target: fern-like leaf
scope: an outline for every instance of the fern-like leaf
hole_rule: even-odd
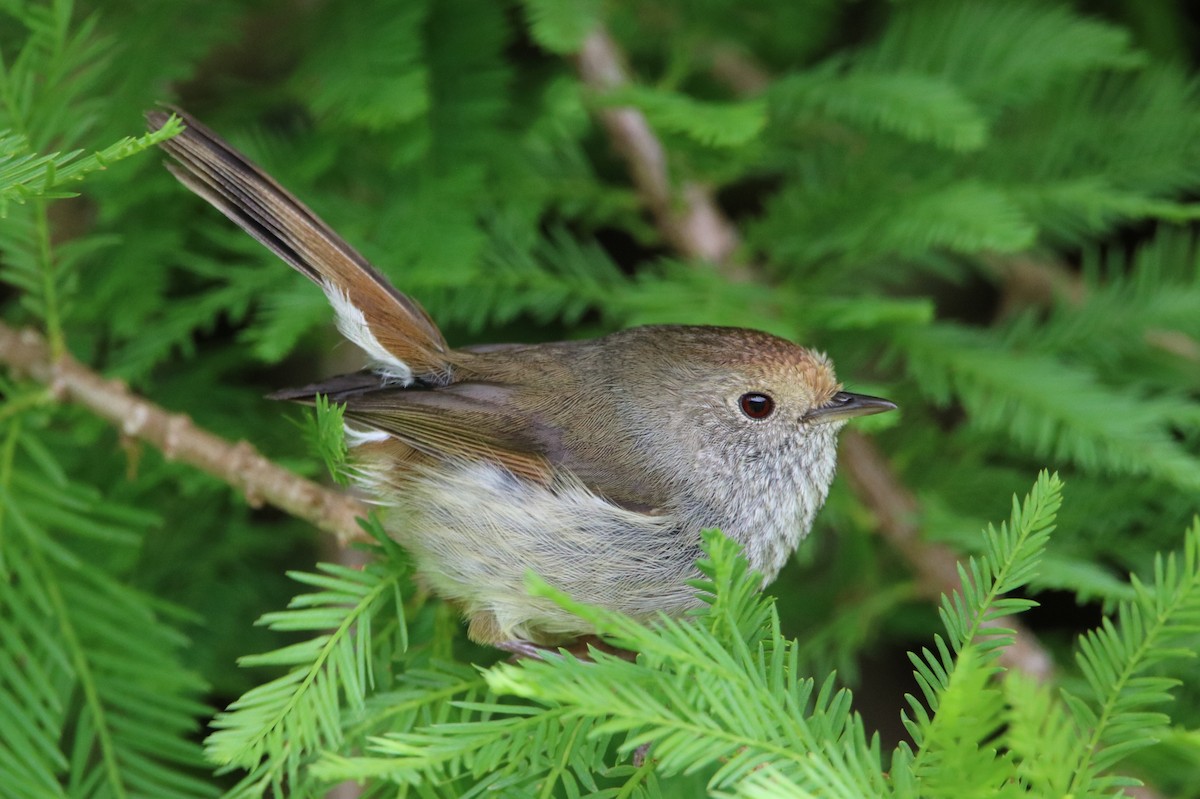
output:
[[[1078,765],[1067,792],[1079,796],[1108,796],[1114,788],[1138,783],[1107,772],[1137,750],[1151,745],[1164,729],[1169,717],[1151,708],[1171,701],[1171,691],[1180,681],[1154,673],[1165,662],[1195,655],[1189,643],[1200,630],[1200,518],[1186,533],[1182,553],[1156,557],[1153,581],[1149,585],[1134,577],[1132,582],[1137,598],[1120,604],[1115,621],[1107,617],[1101,626],[1081,637],[1076,659],[1087,685],[1086,695],[1066,690],[1063,694],[1080,734],[1076,739],[1073,761]]]
[[[956,652],[973,643],[978,645],[982,653],[994,656],[997,648],[1012,644],[1012,631],[987,626],[1003,617],[1014,615],[1035,606],[1035,602],[1027,599],[1002,596],[1028,584],[1036,577],[1042,554],[1054,529],[1054,521],[1061,504],[1062,483],[1057,475],[1043,472],[1023,502],[1013,497],[1011,519],[998,530],[990,524],[984,532],[986,554],[981,559],[970,558],[966,567],[958,566],[961,591],[942,598],[939,614]],[[980,642],[979,637],[986,625],[988,639]]]
[[[977,150],[986,143],[987,124],[980,110],[951,83],[942,78],[910,73],[855,70],[840,74],[839,63],[776,81],[772,86],[769,97],[773,121],[784,126],[793,125],[800,127],[812,124],[814,119],[825,118],[868,129],[877,129],[897,134],[916,142],[928,142],[956,151]]]
[[[702,566],[705,578],[699,585],[710,605],[693,623],[663,618],[650,629],[614,613],[582,605],[541,583],[534,590],[588,619],[614,643],[640,652],[637,664],[595,651],[589,664],[568,656],[516,667],[499,664],[486,675],[493,690],[556,707],[566,706],[572,715],[602,718],[598,731],[624,735],[623,753],[647,744],[663,774],[686,774],[717,767],[709,783],[711,789],[729,788],[768,763],[786,770],[788,778],[811,790],[816,787],[821,763],[845,776],[863,796],[883,791],[877,748],[868,742],[856,717],[850,713],[850,694],[827,681],[819,687],[811,680],[797,677],[796,645],[781,638],[773,606],[756,591],[757,576],[750,574],[736,544],[712,532],[704,534],[709,558]]]
[[[923,74],[949,78],[973,97],[986,100],[992,106],[1035,102],[1058,81],[1100,70],[1129,70],[1144,65],[1147,57],[1133,48],[1128,32],[1105,22],[1080,15],[1067,7],[1024,0],[984,0],[968,3],[938,1],[917,6],[900,6],[880,41],[861,55],[862,61],[874,68],[887,71],[910,70]]]
[[[186,641],[162,621],[163,611],[178,613],[130,587],[112,565],[136,550],[151,516],[100,498],[95,491],[70,481],[38,439],[24,429],[25,416],[16,414],[0,426],[0,703],[5,711],[0,730],[0,797],[58,796],[97,799],[149,796],[177,799],[212,796],[216,791],[197,773],[202,766],[199,749],[185,741],[209,710],[198,700],[204,685],[180,665],[179,651]]]
[[[357,3],[331,8],[317,21],[323,29],[316,46],[296,78],[315,113],[332,116],[348,124],[374,131],[391,128],[417,120],[427,113],[431,102],[428,71],[423,59],[423,27],[427,21],[429,10],[426,2],[409,2],[400,6],[388,7],[371,3]]]
[[[1109,388],[1087,371],[1041,354],[1014,352],[968,328],[939,325],[930,328],[906,330],[901,337],[911,373],[924,393],[941,404],[956,396],[968,412],[969,423],[984,431],[1006,435],[1039,457],[1066,458],[1090,469],[1098,468],[1114,474],[1148,474],[1189,491],[1200,487],[1200,462],[1174,439],[1166,424],[1184,416],[1186,401],[1179,397],[1147,397],[1126,388]]]
[[[680,93],[642,86],[629,86],[605,95],[603,99],[606,105],[632,106],[641,110],[655,129],[667,132],[683,134],[701,144],[716,147],[744,146],[759,135],[766,123],[766,104],[758,99],[735,102],[705,102]]]
[[[213,720],[215,731],[205,743],[209,758],[223,766],[238,766],[250,772],[240,785],[239,795],[254,795],[299,779],[300,766],[325,749],[336,748],[342,739],[341,708],[361,708],[374,680],[371,643],[374,618],[387,611],[403,620],[399,585],[406,571],[385,557],[360,570],[333,564],[320,564],[318,573],[291,573],[296,581],[319,590],[297,596],[286,611],[266,614],[259,622],[276,630],[317,633],[313,638],[264,654],[242,658],[243,666],[281,666],[289,669],[286,674],[249,691]],[[402,624],[397,633],[403,648],[406,633]]]
[[[601,19],[602,4],[597,0],[523,0],[522,4],[529,22],[530,31],[535,41],[550,52],[565,55],[577,52],[587,34],[597,27]]]
[[[324,395],[319,395],[315,398],[312,413],[306,416],[303,428],[309,447],[325,464],[327,470],[333,479],[340,485],[346,485],[348,481],[346,469],[348,450],[345,437],[344,420],[344,405],[330,402]]]
[[[0,131],[0,219],[7,216],[10,202],[22,203],[37,197],[48,199],[71,197],[73,193],[61,190],[64,186],[82,180],[92,173],[106,169],[115,163],[146,150],[178,133],[183,128],[177,117],[171,117],[159,130],[136,137],[126,137],[98,151],[86,155],[83,150],[42,155],[32,153],[25,137]]]
[[[943,598],[939,613],[949,635],[949,644],[940,636],[934,636],[935,651],[926,648],[919,654],[909,653],[923,697],[906,696],[910,711],[901,717],[918,749],[914,756],[906,743],[899,746],[894,770],[922,783],[922,795],[939,796],[972,795],[987,796],[1017,788],[1010,783],[1011,763],[991,742],[1004,722],[1004,702],[999,690],[989,683],[1000,648],[1012,644],[1012,630],[984,627],[989,623],[1035,605],[1029,600],[1001,596],[1025,585],[1035,576],[1039,559],[1053,529],[1053,521],[1061,503],[1061,480],[1043,471],[1023,503],[1014,498],[1010,523],[985,530],[986,552],[959,569],[962,590]]]

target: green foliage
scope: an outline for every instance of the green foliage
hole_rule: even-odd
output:
[[[970,102],[955,86],[943,80],[915,73],[854,71],[845,73],[839,64],[830,64],[824,69],[796,75],[778,81],[772,87],[772,110],[780,124],[797,124],[812,116],[826,117],[849,125],[880,129],[899,134],[915,142],[927,142],[953,150],[977,150],[986,142],[987,127],[978,107]]]
[[[904,724],[912,738],[916,754],[902,741],[897,753],[899,783],[905,790],[905,771],[920,782],[922,795],[937,796],[973,795],[990,796],[1019,793],[1012,777],[1013,761],[1000,753],[993,740],[1002,727],[1005,709],[1001,691],[988,680],[998,670],[991,665],[1006,647],[1014,646],[1014,631],[996,625],[1038,604],[1026,598],[1004,596],[1030,582],[1035,575],[1061,502],[1061,481],[1043,472],[1022,505],[1014,498],[1010,524],[985,530],[985,555],[958,568],[962,590],[943,597],[939,613],[949,638],[948,644],[939,634],[934,637],[936,653],[927,648],[918,655],[910,653],[924,701],[906,696],[913,716],[904,715]]]
[[[993,623],[1035,607],[1037,602],[1024,598],[1004,596],[1031,582],[1035,575],[1044,549],[1054,528],[1052,523],[1061,505],[1061,482],[1057,475],[1043,473],[1022,505],[1014,497],[1011,520],[997,531],[991,524],[984,532],[987,555],[980,559],[970,558],[965,566],[959,564],[958,570],[962,591],[942,600],[939,615],[949,635],[951,648],[958,654],[969,644],[976,644],[984,664],[993,660],[999,648],[1012,645],[1014,635],[1011,630],[996,627]],[[986,640],[976,640],[985,626],[989,628]]]
[[[1146,66],[1146,57],[1133,46],[1129,32],[1097,19],[1083,16],[1062,5],[1017,0],[1011,3],[994,0],[965,4],[939,0],[904,9],[892,19],[877,44],[867,49],[863,60],[869,66],[900,68],[923,74],[948,76],[969,95],[996,109],[1036,102],[1056,85],[1101,70],[1122,71]]]
[[[982,430],[1006,434],[1021,445],[1044,457],[1073,460],[1086,467],[1118,474],[1148,474],[1186,490],[1200,489],[1200,461],[1173,437],[1173,428],[1181,424],[1195,425],[1190,402],[1183,397],[1147,395],[1124,386],[1108,387],[1085,369],[1073,367],[1051,357],[1018,353],[969,329],[945,324],[909,332],[906,348],[912,357],[908,363],[918,386],[934,400],[945,403],[953,396],[972,414],[972,424]]]
[[[1200,664],[1182,656],[1196,647],[1200,393],[1200,115],[1194,26],[1172,5],[1048,0],[922,0],[911,2],[668,0],[635,3],[463,0],[321,2],[8,0],[0,3],[0,318],[44,331],[52,348],[308,475],[345,473],[341,409],[320,405],[298,435],[287,411],[261,395],[362,366],[334,337],[324,296],[176,184],[147,149],[173,130],[144,135],[142,113],[161,101],[181,103],[257,160],[430,311],[452,344],[577,338],[645,322],[759,327],[830,352],[847,387],[894,398],[904,410],[851,426],[871,434],[918,507],[881,509],[962,554],[961,588],[930,608],[927,585],[874,532],[881,508],[867,508],[840,476],[810,538],[764,599],[728,540],[710,534],[700,614],[647,627],[536,588],[593,621],[609,642],[638,650],[636,663],[604,653],[509,664],[466,641],[454,610],[427,596],[378,524],[368,566],[314,566],[313,533],[71,407],[60,390],[0,371],[0,796],[319,796],[340,779],[366,780],[365,796],[904,796],[1109,795],[1137,776],[1167,795],[1200,797]],[[641,110],[660,141],[671,186],[708,187],[742,234],[742,274],[680,256],[657,227],[599,115],[624,106]],[[608,92],[581,83],[573,56],[599,24],[627,55],[631,84]],[[1002,619],[1020,612],[1056,659],[1052,685],[1003,669],[1016,650]],[[1061,473],[1071,492],[1060,509],[1057,479],[1044,475],[998,530],[988,525],[1040,469]],[[307,592],[280,613],[295,584]],[[205,750],[195,743],[217,713]]]
[[[766,123],[766,108],[764,102],[755,100],[727,103],[702,102],[678,93],[637,86],[632,86],[605,94],[603,104],[618,107],[630,106],[641,110],[655,130],[686,135],[700,144],[717,147],[733,147],[750,143],[760,135]]]
[[[89,173],[108,168],[111,164],[140,152],[172,136],[180,130],[182,125],[173,118],[157,131],[138,137],[128,137],[90,156],[80,158],[81,151],[41,156],[28,152],[27,142],[21,135],[0,135],[0,217],[6,216],[9,202],[22,202],[32,198],[59,199],[75,195],[53,190],[68,182],[82,180]]]
[[[538,45],[553,53],[569,55],[578,51],[588,33],[602,21],[602,4],[596,0],[572,0],[565,2],[558,0],[524,0],[523,5],[529,22],[530,34]]]
[[[310,772],[321,782],[368,779],[404,787],[441,786],[433,796],[488,789],[506,795],[567,794],[671,796],[689,775],[703,776],[711,793],[738,796],[983,796],[1063,793],[1068,784],[1079,795],[1101,795],[1123,781],[1107,771],[1150,742],[1142,725],[1166,720],[1144,714],[1144,708],[1163,702],[1177,681],[1143,674],[1186,652],[1166,645],[1195,633],[1200,523],[1188,533],[1181,565],[1174,554],[1160,561],[1152,586],[1133,582],[1140,598],[1118,613],[1118,620],[1080,639],[1080,657],[1091,691],[1086,697],[1067,692],[1058,697],[1019,676],[996,682],[996,661],[1013,643],[1012,632],[994,624],[1037,604],[1008,594],[1021,589],[1035,576],[1059,510],[1061,482],[1044,472],[1023,502],[1014,501],[1011,521],[984,531],[985,551],[962,569],[964,591],[944,598],[941,613],[948,636],[912,658],[923,699],[908,698],[912,716],[904,719],[914,743],[900,743],[885,771],[879,738],[868,734],[847,689],[802,676],[798,642],[783,636],[775,602],[761,594],[735,543],[714,532],[705,533],[704,579],[695,583],[705,604],[687,621],[663,617],[650,628],[609,611],[580,604],[537,579],[530,590],[590,620],[608,645],[639,654],[634,661],[611,649],[590,649],[588,661],[568,652],[492,666],[478,679],[441,665],[397,673],[402,690],[379,697],[394,713],[364,712],[376,726],[362,754],[326,749]],[[347,714],[346,727],[359,729],[355,714]]]
[[[304,432],[311,451],[322,459],[332,479],[340,485],[345,485],[349,482],[345,471],[348,450],[345,438],[344,423],[344,405],[332,404],[325,395],[318,395],[315,399],[312,415],[305,418]]]
[[[312,752],[336,748],[344,741],[340,711],[343,704],[351,711],[363,709],[366,695],[375,688],[373,652],[392,637],[398,650],[406,649],[407,638],[400,584],[405,575],[404,560],[395,553],[396,545],[381,536],[376,561],[362,570],[331,564],[320,564],[318,573],[292,572],[290,577],[319,591],[295,597],[286,611],[265,614],[258,622],[276,631],[317,633],[315,637],[263,654],[241,658],[240,664],[249,667],[276,666],[290,669],[285,674],[252,689],[213,719],[215,732],[206,741],[207,756],[218,765],[239,767],[249,772],[232,794],[257,795],[299,783],[299,767]],[[377,632],[372,621],[381,616],[383,629]]]
[[[1188,532],[1182,555],[1156,556],[1153,584],[1147,585],[1133,577],[1136,599],[1121,604],[1114,620],[1106,618],[1102,626],[1081,637],[1076,660],[1085,679],[1090,704],[1071,691],[1064,691],[1064,698],[1079,730],[1087,733],[1075,740],[1078,766],[1067,790],[1078,795],[1108,795],[1112,788],[1128,784],[1127,780],[1105,773],[1134,751],[1152,745],[1171,719],[1165,714],[1148,709],[1171,701],[1170,690],[1179,684],[1179,680],[1156,673],[1166,661],[1195,656],[1190,645],[1200,628],[1200,518]]]
[[[27,412],[0,423],[0,651],[0,692],[5,718],[0,727],[0,796],[124,797],[129,796],[200,797],[216,795],[215,787],[204,777],[202,753],[190,739],[209,710],[201,700],[204,681],[184,667],[179,653],[187,640],[167,622],[180,620],[180,612],[130,586],[131,557],[146,529],[160,522],[145,511],[103,499],[94,488],[72,481],[36,433]]]
[[[8,218],[8,203],[32,201],[29,213],[8,219],[4,233],[0,233],[0,245],[6,248],[7,257],[0,267],[0,279],[23,291],[22,300],[25,307],[54,330],[60,323],[60,317],[69,307],[69,297],[76,284],[74,273],[95,249],[108,243],[101,238],[59,247],[53,256],[45,200],[75,196],[59,189],[69,182],[83,180],[89,173],[108,168],[111,164],[134,155],[175,134],[180,128],[178,120],[172,119],[158,131],[138,137],[127,137],[102,150],[81,158],[81,151],[41,156],[28,152],[25,137],[0,134],[0,219]]]
[[[424,63],[421,30],[428,14],[428,3],[405,3],[401,10],[363,4],[328,15],[327,24],[320,24],[321,35],[297,78],[309,93],[313,113],[336,116],[347,124],[371,130],[381,130],[422,119],[429,111],[428,70]],[[346,57],[355,59],[355,63],[346,63]]]

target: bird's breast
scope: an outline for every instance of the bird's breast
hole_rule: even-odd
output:
[[[816,515],[824,503],[834,476],[836,463],[836,441],[834,431],[818,430],[800,446],[765,452],[747,452],[744,457],[731,461],[718,452],[701,454],[694,472],[695,482],[685,492],[681,514],[696,531],[715,527],[742,544],[751,567],[764,575],[764,584],[772,581],[810,530]]]

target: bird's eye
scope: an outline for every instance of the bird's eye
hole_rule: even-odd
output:
[[[740,396],[739,405],[743,413],[751,419],[760,420],[767,418],[772,414],[775,406],[774,400],[769,396],[761,393],[751,392]]]

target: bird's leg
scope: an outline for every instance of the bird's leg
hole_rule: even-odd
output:
[[[557,654],[553,651],[524,640],[512,640],[493,643],[496,648],[511,653],[510,662],[516,663],[525,658],[540,660],[546,660],[547,656]]]

